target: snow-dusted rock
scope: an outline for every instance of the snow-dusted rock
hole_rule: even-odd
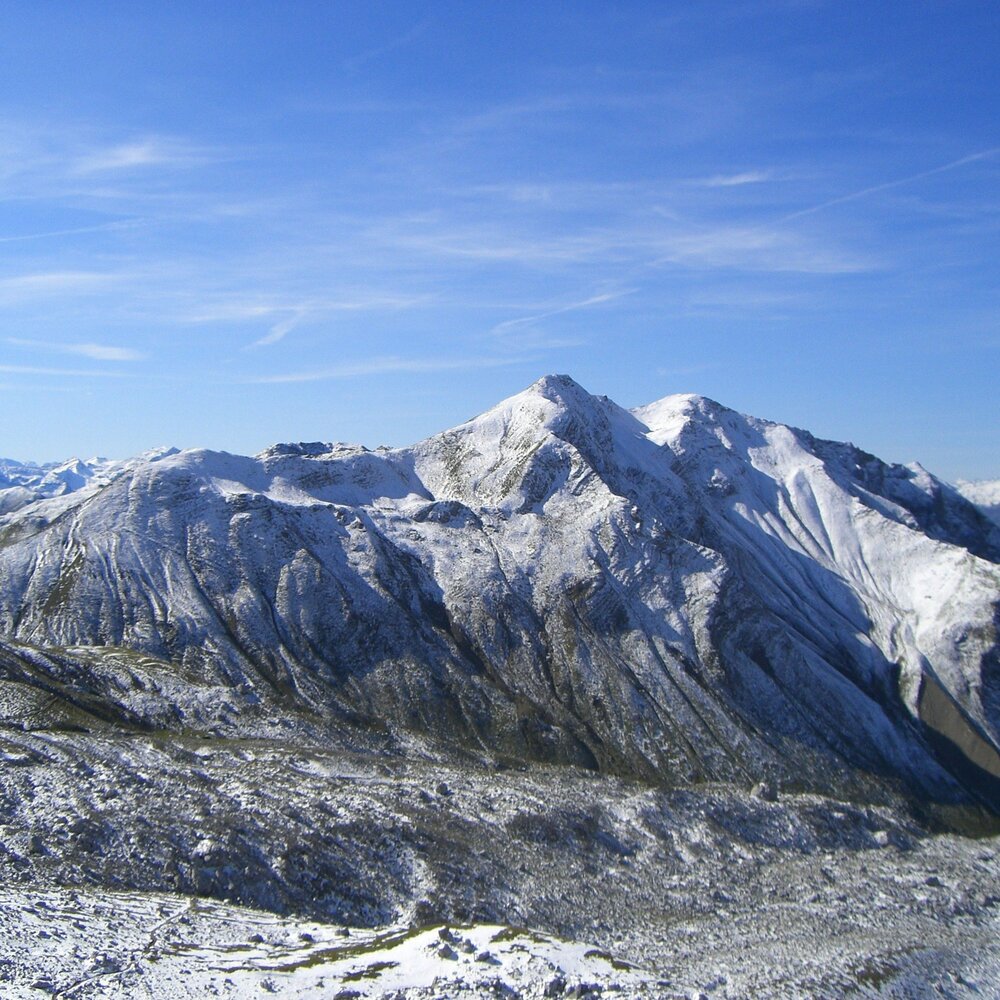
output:
[[[332,926],[282,918],[258,911],[159,894],[54,891],[30,892],[0,889],[0,983],[5,997],[69,995],[93,998],[128,998],[149,994],[169,1000],[205,996],[243,997],[273,994],[298,1000],[435,996],[578,996],[581,985],[593,983],[597,995],[655,998],[662,995],[654,976],[598,948],[523,929],[480,924],[447,931],[456,946],[441,943],[439,933],[448,929],[395,927],[374,931],[361,929],[344,942]],[[564,984],[559,994],[545,991],[551,981]],[[476,955],[489,945],[489,961],[478,960]]]

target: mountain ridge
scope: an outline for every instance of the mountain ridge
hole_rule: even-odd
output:
[[[588,392],[567,376],[547,376],[478,417],[408,448],[382,449],[315,443],[274,446],[251,458],[201,450],[155,452],[59,495],[36,497],[0,514],[0,659],[5,675],[64,696],[69,676],[89,709],[131,724],[252,728],[283,712],[383,732],[395,740],[411,729],[491,754],[572,763],[661,782],[780,780],[874,796],[885,782],[920,797],[1000,806],[999,530],[955,490],[920,469],[886,465],[859,449],[741,414],[695,394],[671,396],[632,411]]]

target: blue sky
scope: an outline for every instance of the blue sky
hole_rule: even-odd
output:
[[[669,3],[262,3],[10,2],[0,12],[0,455],[43,461],[97,453],[120,458],[162,443],[252,452],[281,439],[404,444],[459,422],[551,371],[568,372],[589,389],[631,407],[673,392],[697,391],[738,409],[853,441],[892,461],[918,460],[946,478],[1000,477],[1000,288],[1000,10],[995,3],[769,0]]]

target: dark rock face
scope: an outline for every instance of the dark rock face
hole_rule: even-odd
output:
[[[673,397],[631,412],[554,375],[463,426],[398,452],[316,444],[275,447],[254,459],[207,452],[166,453],[0,515],[0,672],[20,699],[69,724],[90,728],[98,721],[158,730],[267,734],[283,727],[371,744],[402,745],[411,731],[489,758],[550,761],[668,783],[720,780],[879,797],[891,786],[944,802],[976,801],[1000,810],[992,769],[1000,736],[996,679],[1000,544],[996,529],[957,493],[924,472],[885,465],[853,448],[735,413],[699,397]]]

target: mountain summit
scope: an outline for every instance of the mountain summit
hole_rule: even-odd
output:
[[[663,783],[776,779],[814,790],[875,796],[892,787],[920,798],[1000,807],[1000,529],[955,490],[920,468],[888,465],[855,447],[737,413],[703,397],[679,394],[630,411],[555,374],[458,427],[401,450],[321,444],[278,445],[251,459],[208,451],[156,452],[130,462],[43,472],[0,488],[0,671],[7,680],[45,690],[65,712],[141,727],[250,733],[284,723],[371,734],[397,744],[414,731],[477,753],[574,764]]]

